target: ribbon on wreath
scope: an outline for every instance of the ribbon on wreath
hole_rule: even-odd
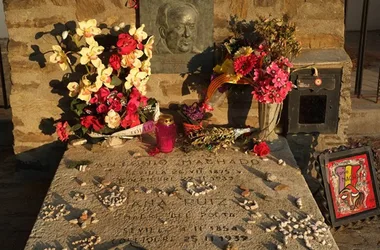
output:
[[[252,83],[249,79],[245,78],[241,78],[237,81],[230,75],[224,73],[218,76],[213,79],[208,87],[205,98],[205,102],[203,103],[207,104],[210,100],[213,95],[217,90],[219,88],[225,83],[240,84],[252,84]]]

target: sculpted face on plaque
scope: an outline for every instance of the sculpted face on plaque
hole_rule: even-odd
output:
[[[199,14],[195,6],[189,3],[167,3],[159,7],[157,18],[157,25],[160,37],[156,46],[156,52],[160,54],[175,54],[200,53],[194,46],[197,34],[197,28],[198,16]]]

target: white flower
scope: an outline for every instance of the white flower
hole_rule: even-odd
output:
[[[82,55],[80,59],[80,63],[85,66],[88,62],[92,61],[90,62],[97,68],[102,64],[101,61],[101,59],[97,56],[99,55],[104,51],[104,47],[102,46],[98,46],[98,44],[99,43],[95,42],[88,47],[83,47],[79,53],[80,54]]]
[[[133,85],[134,86],[139,90],[142,95],[145,95],[146,93],[146,84],[149,79],[147,72],[139,72],[141,71],[137,68],[132,68],[134,69],[131,69],[129,74],[126,78],[125,87],[126,89],[130,89]]]
[[[68,36],[69,32],[66,30],[67,31],[63,31],[62,34],[62,39],[64,39],[65,40]]]
[[[125,68],[140,68],[141,66],[141,61],[138,59],[143,56],[144,53],[140,50],[136,49],[131,53],[126,55],[122,55],[121,64],[122,67]]]
[[[110,110],[109,110],[106,117],[105,118],[105,122],[109,128],[117,128],[119,127],[121,122],[121,118],[119,114],[112,109]]]
[[[67,89],[70,91],[69,96],[72,97],[76,96],[79,93],[80,89],[79,84],[76,82],[70,82],[69,84],[68,82]]]
[[[97,69],[97,73],[98,75],[96,79],[97,82],[101,82],[102,85],[103,83],[106,87],[111,89],[115,87],[114,85],[111,85],[112,78],[111,77],[113,71],[112,67],[105,68],[105,67],[102,63]]]
[[[53,53],[50,57],[50,62],[54,63],[58,63],[60,67],[63,71],[67,69],[68,65],[70,62],[69,58],[67,56],[59,45],[52,45]]]
[[[138,42],[139,43],[140,43],[148,37],[147,33],[143,31],[143,30],[145,26],[143,23],[137,30],[136,27],[134,24],[132,24],[129,30],[129,34],[135,38]]]
[[[102,34],[100,28],[97,27],[97,21],[94,19],[89,19],[91,20],[79,22],[78,25],[80,27],[76,28],[76,33],[80,36],[84,36],[87,43],[90,44],[91,44],[95,42],[94,37],[96,35]]]

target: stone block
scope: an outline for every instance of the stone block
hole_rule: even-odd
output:
[[[76,15],[78,20],[82,21],[82,20],[94,18],[99,14],[105,11],[105,5],[103,1],[101,0],[90,0],[92,1],[84,0],[76,0]]]
[[[19,54],[23,55],[28,53],[29,51],[28,44],[24,42],[18,41],[11,39],[9,39],[8,47],[8,51],[12,51],[12,53]]]
[[[19,130],[15,129],[13,131],[14,136],[17,137],[20,142],[27,142],[44,143],[52,141],[56,139],[52,136],[50,135],[45,135],[41,133],[35,133],[31,132],[25,133]]]
[[[254,6],[263,7],[271,7],[275,5],[277,1],[275,0],[254,0]]]
[[[42,17],[38,18],[28,19],[24,21],[14,22],[7,22],[7,27],[8,29],[24,27],[22,28],[42,28],[47,26],[51,26],[53,29],[53,24],[61,22],[63,22],[67,19],[62,15],[58,16]]]
[[[300,34],[298,33],[296,38],[300,41],[302,48],[307,49],[321,49],[332,48],[343,47],[344,43],[344,37],[338,35],[330,34]]]
[[[29,9],[33,8],[37,6],[41,6],[45,4],[46,4],[46,0],[3,0],[4,6],[4,8],[6,11],[10,10]]]

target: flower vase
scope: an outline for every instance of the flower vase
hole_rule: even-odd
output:
[[[283,103],[263,103],[259,102],[258,108],[259,118],[259,131],[260,129],[259,136],[258,136],[260,140],[271,141],[278,139],[278,135],[275,133],[275,129],[279,122],[282,109]]]

